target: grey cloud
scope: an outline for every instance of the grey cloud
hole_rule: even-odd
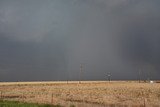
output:
[[[144,74],[143,78],[146,79],[149,72],[152,72],[152,79],[159,79],[156,74],[159,74],[159,63],[160,59],[159,54],[160,45],[159,43],[160,39],[159,34],[160,22],[159,20],[160,16],[159,12],[160,8],[160,4],[159,0],[92,0],[71,0],[67,1],[59,0],[48,0],[44,1],[40,0],[13,0],[15,1],[7,0],[1,0],[0,5],[0,61],[1,72],[8,71],[0,74],[6,77],[1,80],[13,81],[18,80],[65,80],[69,79],[74,80],[78,80],[79,68],[80,62],[85,64],[83,76],[83,79],[88,80],[104,80],[107,72],[111,72],[113,79],[137,79],[138,71],[140,68]]]

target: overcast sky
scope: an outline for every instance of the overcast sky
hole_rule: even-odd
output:
[[[160,0],[0,0],[0,81],[26,81],[59,80],[79,80],[80,63],[84,63],[82,77],[85,80],[107,80],[106,74],[110,72],[112,79],[138,79],[138,73],[140,70],[143,79],[151,78],[152,79],[160,79],[160,4]]]

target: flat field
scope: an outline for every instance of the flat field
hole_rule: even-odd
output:
[[[136,81],[114,81],[110,82],[104,81],[84,81],[80,83],[77,81],[60,81],[58,82],[1,82],[0,85],[0,99],[3,100],[22,101],[20,102],[37,103],[52,104],[56,105],[59,104],[63,106],[88,107],[106,107],[104,106],[111,107],[131,107],[160,107],[160,83],[139,83]]]

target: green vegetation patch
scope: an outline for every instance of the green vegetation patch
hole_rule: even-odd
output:
[[[29,103],[25,103],[14,101],[0,101],[0,107],[63,107],[59,105],[42,104],[37,104]]]

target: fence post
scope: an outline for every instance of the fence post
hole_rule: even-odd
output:
[[[146,98],[144,98],[144,107],[146,107]]]
[[[53,104],[53,92],[51,95],[51,104]]]
[[[3,100],[3,92],[1,90],[1,97]]]
[[[22,94],[22,102],[24,102],[24,91]]]
[[[0,91],[0,98],[2,98],[2,91]]]

